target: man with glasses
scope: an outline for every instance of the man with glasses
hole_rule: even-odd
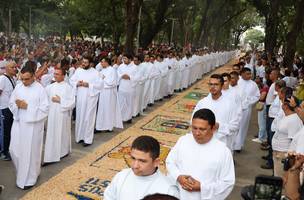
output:
[[[3,118],[4,119],[0,119],[3,123],[3,144],[2,148],[0,143],[0,149],[3,148],[3,157],[0,158],[7,161],[11,160],[10,154],[9,153],[9,149],[11,134],[11,129],[13,122],[13,115],[9,109],[8,107],[9,105],[9,100],[12,93],[15,87],[15,81],[17,70],[15,61],[11,61],[6,63],[6,72],[2,75],[0,77],[0,107]],[[0,138],[1,142],[2,138]]]
[[[230,151],[223,142],[219,141],[214,135],[217,129],[216,118],[213,112],[208,109],[200,109],[194,113],[192,121],[192,132],[181,137],[176,144],[171,150],[166,160],[166,166],[170,177],[174,179],[179,187],[181,200],[186,200],[190,199],[195,200],[203,199],[207,200],[224,199],[229,195],[233,188],[235,181],[235,175],[233,159]]]
[[[214,74],[210,76],[209,85],[209,91],[210,91],[209,95],[198,102],[193,112],[193,116],[197,110],[199,110],[203,108],[207,108],[211,110],[215,114],[216,118],[216,122],[215,124],[216,128],[215,137],[216,137],[223,142],[226,143],[228,148],[231,148],[233,143],[233,135],[238,131],[240,117],[239,116],[240,112],[237,112],[237,109],[235,109],[237,106],[235,101],[228,96],[222,94],[222,89],[224,82],[223,77],[218,74]]]
[[[47,118],[49,108],[49,104],[47,94],[45,90],[41,84],[35,81],[34,71],[32,67],[26,66],[21,69],[21,83],[17,85],[12,94],[9,101],[9,108],[13,114],[14,119],[11,131],[11,141],[9,150],[16,169],[17,175],[16,174],[17,179],[16,183],[19,188],[23,189],[27,189],[35,185],[41,170],[42,148],[45,119]]]

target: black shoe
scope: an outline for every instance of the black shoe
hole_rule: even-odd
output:
[[[267,146],[261,146],[260,149],[265,151],[268,150],[269,150],[270,146],[269,145]]]
[[[28,190],[32,188],[34,186],[24,186],[23,190]]]
[[[270,156],[268,155],[260,157],[265,160],[269,160]]]
[[[85,147],[92,145],[91,144],[85,143],[82,144],[84,148]]]
[[[5,155],[2,159],[2,160],[7,161],[11,161],[12,160],[10,155],[8,154],[9,155]]]
[[[55,163],[57,162],[47,162],[45,163],[44,163],[40,166],[44,167]]]
[[[113,132],[113,130],[106,130],[105,132],[109,133]]]
[[[0,185],[0,195],[4,189],[4,186],[2,185]]]
[[[260,166],[262,169],[273,169],[273,165],[271,165],[267,163]]]
[[[132,123],[132,119],[129,120],[124,122],[130,124]]]
[[[241,150],[234,150],[234,152],[239,153],[241,153]]]
[[[77,143],[80,144],[84,143],[84,140],[81,140]]]
[[[94,130],[94,134],[99,133],[101,133],[101,131],[96,129]]]
[[[155,104],[149,103],[151,104],[148,104],[149,107],[151,107]]]

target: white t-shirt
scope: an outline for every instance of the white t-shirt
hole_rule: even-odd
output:
[[[0,90],[3,92],[0,95],[0,109],[3,109],[8,108],[9,100],[14,88],[13,87],[10,81],[5,75],[1,75],[0,78]],[[15,85],[15,81],[12,79],[11,79],[14,83]]]
[[[295,152],[297,153],[304,154],[304,127],[302,127],[295,135],[290,145],[289,151]]]
[[[286,152],[290,149],[290,145],[297,132],[303,127],[303,123],[296,113],[283,117],[279,122],[275,133],[272,140],[272,146],[273,150],[282,152]]]
[[[296,77],[290,77],[287,76],[282,79],[283,80],[286,82],[286,86],[289,87],[293,88],[297,85],[298,81]]]
[[[275,94],[275,83],[272,83],[267,94],[266,99],[266,105],[271,105],[274,100],[276,95]]]

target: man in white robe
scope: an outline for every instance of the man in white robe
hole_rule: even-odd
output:
[[[155,71],[159,72],[157,76],[156,77],[155,82],[154,97],[154,101],[157,101],[162,99],[163,98],[161,90],[162,79],[161,62],[158,62],[160,61],[154,59],[154,57],[150,59],[154,60],[153,61],[154,66],[156,69]]]
[[[142,111],[143,111],[142,106],[143,108],[143,99],[145,83],[147,78],[145,71],[145,65],[141,63],[140,57],[138,56],[134,56],[133,61],[133,62],[136,67],[136,84],[134,100],[133,115],[131,116],[135,117],[139,116]]]
[[[210,94],[198,102],[194,110],[192,116],[197,111],[203,108],[207,108],[211,110],[215,114],[216,118],[216,125],[217,129],[215,133],[215,137],[226,144],[228,148],[232,148],[233,138],[238,129],[239,125],[240,117],[240,112],[235,112],[237,111],[236,106],[237,108],[236,102],[228,96],[222,94],[222,89],[224,82],[222,76],[218,74],[214,74],[210,77],[209,84],[209,88]]]
[[[185,57],[182,60],[182,66],[183,64],[182,70],[182,74],[181,72],[182,76],[181,81],[182,89],[184,89],[188,88],[189,84],[190,80],[189,82],[190,70],[190,63],[189,58],[190,60],[190,55],[188,52]]]
[[[192,132],[181,137],[171,150],[166,160],[166,166],[170,177],[174,179],[179,188],[181,200],[225,200],[232,190],[235,182],[235,175],[233,159],[231,152],[224,143],[218,140],[214,135],[216,128],[216,118],[212,111],[208,109],[200,109],[193,115],[192,124]]]
[[[67,155],[71,152],[71,122],[72,110],[75,105],[75,96],[72,87],[67,83],[64,80],[66,73],[64,69],[60,68],[55,70],[54,77],[56,82],[46,87],[47,94],[49,99],[50,105],[47,123],[47,129],[45,145],[44,159],[44,163],[58,162],[63,157]]]
[[[144,86],[143,94],[141,98],[142,98],[142,105],[141,109],[142,111],[147,108],[149,97],[149,91],[151,88],[151,80],[150,75],[152,71],[152,63],[148,62],[150,61],[150,57],[147,53],[144,57],[144,61],[141,66],[143,71],[145,81]]]
[[[33,69],[29,67],[24,67],[21,71],[21,81],[23,82],[17,85],[10,98],[9,104],[9,108],[13,114],[14,120],[11,131],[10,153],[17,173],[16,175],[17,179],[16,182],[17,186],[23,189],[27,189],[36,184],[41,168],[42,150],[44,126],[45,120],[48,114],[49,104],[47,94],[45,90],[41,84],[35,81],[35,78]]]
[[[241,97],[242,117],[240,123],[240,128],[235,140],[234,149],[236,152],[240,152],[244,144],[247,134],[249,126],[249,124],[251,116],[252,106],[259,100],[260,96],[259,88],[255,82],[251,80],[251,70],[248,68],[244,67],[241,71],[241,77],[238,82],[241,92]]]
[[[163,55],[158,55],[157,58],[158,65],[159,69],[161,72],[161,80],[159,94],[159,99],[163,99],[162,98],[167,96],[168,94],[168,78],[169,70],[168,65],[163,59]]]
[[[118,92],[122,118],[123,122],[127,122],[130,123],[132,122],[132,118],[134,105],[135,91],[137,82],[136,78],[136,67],[133,63],[132,61],[133,57],[129,54],[125,54],[123,57],[124,64],[120,65],[117,71],[118,75],[119,83],[119,87]]]
[[[77,68],[73,76],[71,77],[70,82],[76,95],[76,111],[75,134],[75,139],[77,143],[83,143],[83,146],[87,146],[93,143],[94,132],[94,128],[96,117],[97,105],[99,94],[102,88],[102,80],[98,71],[90,66],[90,61],[91,61],[90,57],[84,57],[82,61],[82,68]]]
[[[155,57],[152,54],[150,57],[150,69],[149,78],[151,81],[151,82],[148,94],[148,105],[152,106],[153,105],[155,100],[156,100],[156,94],[158,94],[157,91],[159,91],[160,86],[161,74],[160,70],[158,68],[154,62]]]
[[[168,92],[169,96],[173,95],[175,87],[176,71],[177,65],[176,67],[176,62],[177,62],[174,56],[173,52],[170,52],[168,56],[169,57],[165,59],[164,62],[166,62],[168,66]]]
[[[104,195],[104,200],[142,200],[145,196],[157,193],[163,194],[167,194],[178,197],[178,192],[176,187],[173,182],[171,183],[169,178],[162,174],[158,168],[160,161],[159,157],[160,153],[160,145],[157,140],[150,136],[140,136],[134,140],[131,147],[131,155],[130,155],[132,159],[131,168],[125,169],[116,174],[110,184],[106,189]]]
[[[120,106],[118,97],[117,88],[118,81],[116,69],[110,66],[110,59],[104,57],[101,61],[102,70],[100,71],[100,75],[103,81],[103,87],[100,93],[99,100],[97,115],[96,120],[96,131],[112,131],[114,127],[123,129],[123,126]]]

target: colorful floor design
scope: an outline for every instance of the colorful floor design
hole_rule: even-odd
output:
[[[185,121],[188,119],[185,119],[174,117],[169,116],[157,115],[150,121],[142,127],[143,130],[147,130],[161,132],[179,135],[183,135],[189,132],[189,122]]]
[[[25,200],[36,200],[45,199],[56,200],[60,199],[69,200],[92,200],[103,199],[103,194],[105,189],[115,174],[121,170],[130,166],[130,160],[129,156],[131,143],[138,135],[151,135],[160,141],[161,145],[161,164],[160,169],[166,173],[164,162],[171,148],[176,142],[180,136],[186,134],[189,130],[189,120],[193,109],[196,103],[208,93],[208,78],[211,73],[206,76],[187,90],[181,93],[175,94],[175,97],[150,113],[131,127],[118,134],[109,141],[96,148],[93,153],[87,155],[72,165],[64,169],[58,174],[40,186],[27,193],[22,199]],[[233,61],[222,67],[217,69],[212,73],[221,73],[229,71],[234,63]]]

